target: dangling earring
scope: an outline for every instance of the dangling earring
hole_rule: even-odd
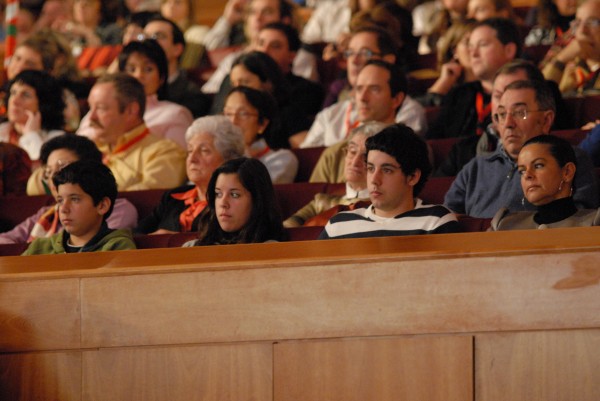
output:
[[[525,206],[525,198],[523,197],[521,201],[522,206]]]
[[[561,180],[561,182],[558,188],[559,193],[562,189],[562,186],[564,182],[564,180]]]

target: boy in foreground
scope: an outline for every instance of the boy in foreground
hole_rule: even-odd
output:
[[[130,230],[112,230],[107,227],[106,220],[112,211],[117,194],[117,186],[113,175],[109,168],[98,162],[84,161],[78,161],[66,166],[52,178],[58,193],[57,200],[59,207],[59,217],[64,230],[48,238],[39,238],[33,241],[23,255],[53,254],[117,250],[136,249]]]

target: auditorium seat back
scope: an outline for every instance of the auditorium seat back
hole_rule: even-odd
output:
[[[325,148],[326,147],[313,147],[309,148],[296,148],[290,149],[298,159],[298,170],[296,175],[295,182],[299,183],[304,182],[308,182],[313,170]]]

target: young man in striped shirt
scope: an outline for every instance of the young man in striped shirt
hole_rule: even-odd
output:
[[[352,238],[449,233],[458,231],[458,223],[455,215],[442,205],[426,205],[416,197],[424,185],[431,171],[426,143],[407,126],[400,124],[396,124],[386,128],[366,141],[367,184],[372,205],[366,208],[340,213],[331,218],[319,238],[323,239],[336,238]]]

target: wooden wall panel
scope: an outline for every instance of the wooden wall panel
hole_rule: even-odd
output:
[[[0,351],[67,349],[79,348],[80,340],[79,279],[58,279],[48,280],[14,282],[6,281],[0,282]]]
[[[157,274],[82,279],[82,342],[84,347],[177,344],[238,341],[259,341],[293,339],[400,335],[404,334],[531,330],[598,327],[600,323],[600,254],[596,252],[568,254],[517,255],[500,257],[471,257],[430,260],[395,260],[377,263],[361,263],[285,268],[256,268],[225,271]],[[177,331],[164,329],[178,326]]]
[[[491,400],[498,401],[595,401],[600,400],[600,330],[571,330],[567,331],[514,333],[476,335],[476,372],[477,382],[475,399],[479,401]]]
[[[386,401],[399,400],[464,401],[473,399],[473,349],[471,336],[437,337],[363,339],[295,342],[285,342],[275,345],[274,376],[275,380],[274,401],[310,401],[317,400],[340,401],[358,401],[371,400]]]
[[[166,348],[106,349],[84,352],[83,375],[85,401],[129,401],[168,400],[205,401],[261,401],[272,400],[272,344],[257,344],[172,347]]]
[[[68,401],[81,401],[81,354],[78,350],[68,352],[52,352],[9,354],[0,355],[0,400],[5,401],[53,400]]]

